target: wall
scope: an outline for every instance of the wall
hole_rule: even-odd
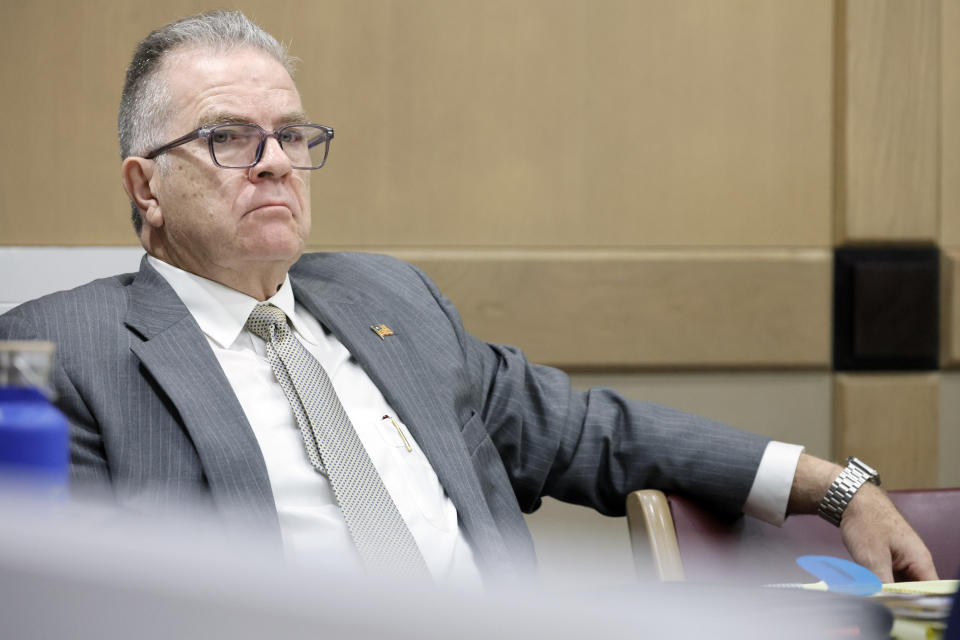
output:
[[[292,1],[281,4],[255,0],[232,3],[286,42],[303,61],[297,80],[312,119],[336,127],[329,164],[313,176],[313,248],[390,252],[422,265],[458,305],[469,328],[484,338],[518,344],[534,359],[573,370],[578,386],[611,381],[632,396],[669,401],[783,439],[808,443],[816,454],[841,457],[849,445],[882,433],[886,446],[871,451],[870,463],[893,471],[892,486],[960,485],[960,474],[951,463],[960,443],[960,410],[951,393],[960,363],[960,84],[960,6],[952,2],[876,0],[769,2],[765,0],[538,0]],[[165,21],[205,8],[196,0],[6,2],[0,33],[0,114],[8,125],[8,152],[0,158],[0,246],[126,246],[135,244],[119,179],[114,118],[125,64],[138,38]],[[943,251],[942,370],[887,377],[832,373],[832,254],[838,244],[938,245]],[[552,505],[530,521],[540,536],[582,515]],[[902,448],[912,448],[917,464],[902,465]],[[893,406],[874,412],[879,399]]]

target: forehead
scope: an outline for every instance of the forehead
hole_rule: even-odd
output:
[[[172,126],[193,128],[213,115],[231,114],[262,125],[272,127],[275,121],[285,120],[289,114],[303,112],[300,96],[290,75],[280,62],[265,52],[251,48],[236,48],[220,51],[195,47],[184,47],[173,52],[165,58],[159,72],[168,100],[168,121]]]

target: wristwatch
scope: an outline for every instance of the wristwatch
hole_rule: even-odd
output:
[[[855,494],[865,482],[870,482],[876,485],[880,485],[879,472],[857,458],[851,456],[846,459],[847,466],[832,483],[819,505],[818,514],[832,524],[839,527],[844,512]]]

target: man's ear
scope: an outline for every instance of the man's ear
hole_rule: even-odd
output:
[[[131,156],[124,159],[121,168],[121,175],[124,188],[130,199],[138,208],[145,224],[155,228],[163,225],[163,219],[159,201],[151,186],[151,182],[156,169],[156,161]]]

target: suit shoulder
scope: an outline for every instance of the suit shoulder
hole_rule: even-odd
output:
[[[406,262],[398,258],[384,254],[361,252],[314,252],[303,254],[292,270],[315,269],[329,270],[340,267],[351,266],[355,268],[368,268],[377,269],[386,267],[411,266]]]
[[[359,280],[382,282],[386,279],[398,279],[412,283],[422,281],[421,272],[413,265],[395,257],[383,254],[356,252],[318,252],[304,254],[291,270],[293,274],[317,277],[329,280],[355,283]]]
[[[91,309],[102,308],[116,309],[126,306],[126,289],[133,280],[136,274],[128,273],[98,279],[71,289],[51,293],[23,303],[0,316],[0,324],[26,323],[33,324],[38,320],[74,315],[87,315]]]

